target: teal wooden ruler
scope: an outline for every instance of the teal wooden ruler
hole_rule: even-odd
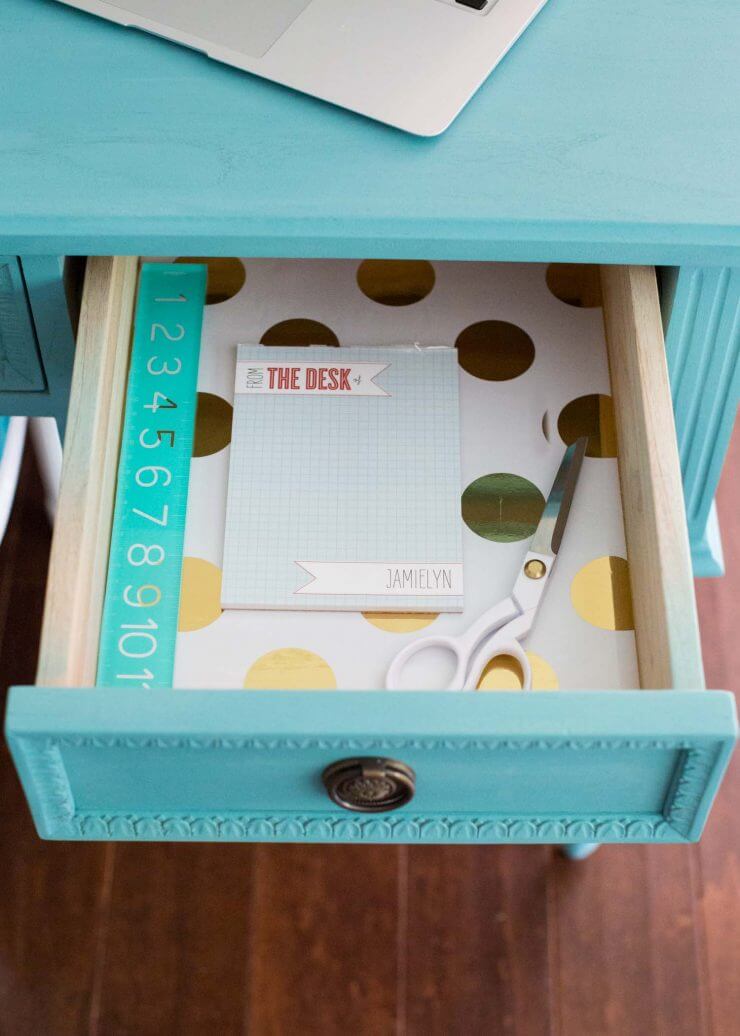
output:
[[[197,379],[207,270],[203,264],[149,264],[141,267],[117,485],[99,653],[97,684],[106,686],[160,688],[172,685],[189,480],[197,396]]]

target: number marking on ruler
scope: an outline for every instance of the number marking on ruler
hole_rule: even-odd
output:
[[[201,265],[143,264],[140,276],[128,384],[98,663],[98,685],[151,688],[172,686],[190,467],[197,397],[197,379],[207,268]]]

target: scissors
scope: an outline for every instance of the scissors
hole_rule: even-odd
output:
[[[584,436],[567,448],[554,481],[540,521],[515,581],[511,594],[483,614],[461,635],[431,635],[409,643],[394,658],[387,673],[386,689],[401,690],[401,676],[406,665],[413,656],[431,648],[446,648],[455,656],[456,666],[448,690],[475,690],[487,664],[494,658],[504,655],[515,657],[521,667],[525,690],[531,689],[532,675],[529,660],[519,642],[530,632],[552,571],[562,540],[588,440]]]

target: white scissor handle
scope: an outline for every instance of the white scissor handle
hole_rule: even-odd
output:
[[[529,659],[519,642],[506,627],[491,638],[483,642],[471,660],[466,681],[464,685],[464,690],[475,690],[487,666],[492,659],[504,656],[511,656],[519,663],[522,673],[522,690],[531,690],[532,684],[532,673]]]
[[[456,660],[456,666],[447,690],[461,690],[467,687],[467,675],[472,661],[478,657],[478,650],[483,651],[483,643],[490,645],[490,636],[520,614],[520,610],[512,598],[507,597],[485,613],[467,630],[460,636],[442,635],[430,635],[411,642],[401,649],[390,665],[386,678],[386,690],[400,690],[403,670],[410,659],[418,653],[436,647],[440,647],[452,653]],[[499,654],[515,652],[495,651],[487,657]],[[517,653],[517,660],[521,661]]]
[[[460,637],[443,635],[430,635],[411,642],[401,649],[389,666],[386,678],[386,690],[402,690],[401,681],[403,670],[410,659],[417,654],[433,648],[439,647],[449,651],[456,657],[456,667],[447,690],[461,690],[465,681],[466,665],[468,656],[465,650],[465,645]]]

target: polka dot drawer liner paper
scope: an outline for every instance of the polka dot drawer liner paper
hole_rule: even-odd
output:
[[[389,664],[403,645],[424,632],[457,633],[510,591],[567,444],[588,435],[588,448],[558,562],[533,629],[524,645],[532,664],[534,691],[633,688],[639,685],[616,455],[617,451],[597,269],[584,267],[409,261],[183,259],[208,263],[209,273],[198,383],[198,403],[191,470],[173,686],[196,689],[382,689]],[[283,346],[318,344],[337,347],[406,344],[456,346],[459,360],[462,452],[461,519],[463,526],[465,609],[455,615],[221,610],[220,593],[236,347],[238,341]],[[480,691],[521,689],[519,663],[504,657],[493,661],[481,676]],[[413,686],[423,689],[443,687],[450,673],[449,659],[430,652],[418,657]]]

